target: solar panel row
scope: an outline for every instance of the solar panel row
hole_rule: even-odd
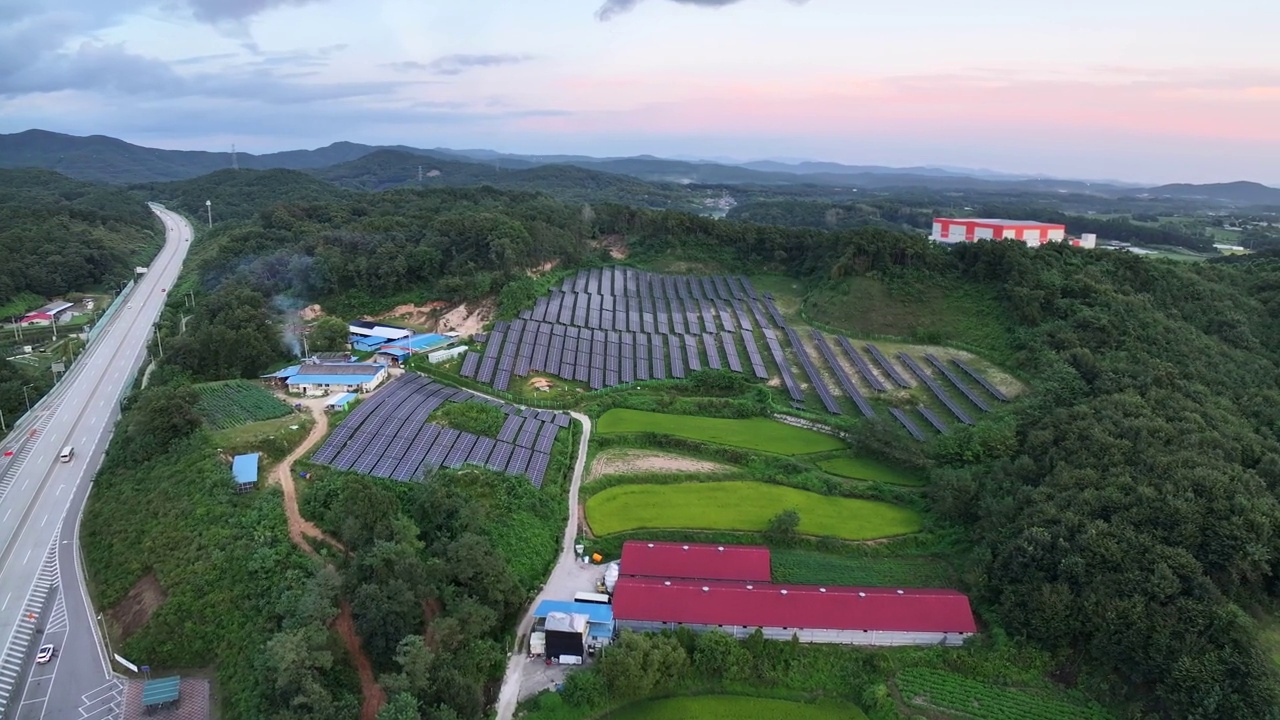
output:
[[[925,436],[910,418],[900,409],[892,406],[889,411],[917,441],[925,441]]]
[[[865,417],[871,418],[875,417],[874,411],[865,397],[853,382],[841,364],[824,336],[816,329],[811,331],[814,342],[832,370],[843,389]]]
[[[784,383],[792,399],[797,402],[803,402],[803,393],[788,364],[782,347],[776,337],[770,337],[766,335],[766,342],[778,367]]]
[[[883,354],[877,347],[871,344],[864,346],[889,376],[894,383],[903,388],[910,388],[911,384],[908,381],[892,363]]]
[[[935,356],[931,354],[925,354],[924,358],[936,368],[959,390],[976,406],[983,412],[989,412],[990,408],[988,404],[968,387],[963,381]]]
[[[940,433],[944,434],[948,431],[946,424],[930,409],[922,405],[916,408],[928,422]]]
[[[853,346],[847,338],[843,336],[837,336],[837,340],[846,354],[854,364],[864,379],[876,391],[886,391],[887,387],[874,372],[869,364]]]
[[[952,362],[972,377],[990,393],[993,397],[1002,402],[1009,402],[1007,395],[978,372],[958,359],[953,358]]]
[[[930,390],[961,422],[967,425],[974,424],[969,416],[944,390],[913,358],[905,353],[899,352],[898,357]]]
[[[801,341],[797,332],[784,325],[788,338],[802,366],[810,380],[811,385],[818,394],[820,399],[827,411],[833,414],[843,414],[843,410],[839,407],[826,384]]]

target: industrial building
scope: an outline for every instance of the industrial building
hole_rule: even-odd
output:
[[[714,580],[736,580],[768,583],[771,579],[771,557],[768,547],[739,545],[722,546],[696,543],[654,542],[635,540],[624,541],[619,569],[622,576]]]
[[[789,640],[793,635],[803,642],[884,646],[907,645],[959,645],[977,630],[968,597],[954,590],[824,586],[772,584],[770,549],[760,546],[634,541],[625,542],[613,591],[613,617],[616,628],[650,632],[686,627],[694,631],[717,630],[742,639],[759,628],[768,639]]]
[[[954,590],[836,587],[708,580],[663,579],[625,576],[617,581],[612,608],[617,628],[651,633],[685,627],[695,631],[719,630],[737,638],[746,638],[759,628],[767,639],[790,640],[794,635],[800,642],[879,646],[934,645],[957,646],[977,631],[968,597]]]
[[[438,334],[419,334],[396,340],[390,340],[379,345],[376,353],[379,357],[384,358],[397,364],[404,364],[412,355],[438,349],[453,342],[453,338]]]
[[[951,244],[965,242],[974,242],[985,239],[1007,239],[1018,240],[1032,247],[1037,247],[1048,242],[1063,242],[1066,238],[1066,227],[1060,224],[1002,219],[978,218],[934,218],[930,239],[938,242]]]

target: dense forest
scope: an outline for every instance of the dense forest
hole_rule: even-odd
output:
[[[738,221],[794,227],[840,229],[857,227],[912,228],[927,232],[931,229],[933,218],[941,216],[1017,218],[1064,224],[1069,234],[1094,233],[1105,239],[1138,244],[1182,247],[1203,252],[1212,252],[1213,239],[1204,229],[1156,223],[1157,216],[1141,214],[1134,218],[1070,214],[1062,211],[1058,203],[1034,202],[989,202],[972,208],[956,209],[953,200],[944,205],[917,205],[902,197],[892,196],[856,202],[829,202],[792,199],[764,199],[739,205],[729,212],[729,217]],[[1139,217],[1151,217],[1152,223],[1136,222]]]
[[[0,306],[6,306],[15,298],[26,293],[46,298],[73,291],[84,291],[100,285],[105,281],[129,279],[136,264],[145,264],[161,245],[164,237],[154,216],[137,196],[120,189],[73,180],[52,171],[34,170],[0,170],[0,255],[6,259],[0,266]]]

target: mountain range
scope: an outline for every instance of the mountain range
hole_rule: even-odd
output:
[[[483,149],[418,148],[406,146],[374,146],[350,142],[337,142],[321,148],[264,154],[236,153],[234,161],[241,168],[317,171],[352,162],[382,150],[419,157],[425,173],[445,174],[432,164],[457,163],[492,166],[494,174],[551,165],[569,166],[659,183],[768,186],[811,185],[852,189],[925,188],[936,189],[1082,193],[1108,197],[1171,197],[1237,205],[1280,205],[1280,189],[1246,181],[1209,184],[1174,184],[1146,187],[1115,183],[1032,177],[963,168],[859,166],[830,162],[761,160],[736,164],[663,158],[649,155],[601,158],[578,155],[518,155]],[[104,135],[74,136],[35,129],[13,134],[0,134],[0,168],[36,167],[50,169],[78,179],[123,184],[188,179],[233,166],[232,153],[147,148]],[[378,159],[380,165],[393,159],[385,155]],[[483,174],[478,167],[463,174]],[[354,178],[346,177],[347,184],[357,184]]]

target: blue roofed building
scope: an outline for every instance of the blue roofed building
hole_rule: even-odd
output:
[[[323,396],[332,392],[349,393],[366,393],[372,391],[388,378],[388,366],[380,363],[367,363],[352,362],[328,364],[322,363],[300,365],[298,371],[285,380],[287,388],[290,392],[299,393],[310,396]]]
[[[456,339],[444,335],[436,334],[418,334],[400,340],[388,341],[377,349],[377,354],[402,365],[414,354],[426,352],[448,345]]]
[[[258,481],[259,453],[234,456],[232,464],[232,476],[235,483],[235,489],[237,493],[247,492],[253,489]]]
[[[325,406],[326,410],[338,412],[346,409],[353,401],[357,399],[357,395],[353,393],[344,393],[329,401]]]
[[[547,622],[548,616],[586,616],[587,621],[586,636],[586,648],[593,651],[608,645],[612,642],[615,626],[612,606],[607,604],[554,600],[544,600],[537,605],[534,611],[533,635],[544,634],[536,642],[546,643]]]

